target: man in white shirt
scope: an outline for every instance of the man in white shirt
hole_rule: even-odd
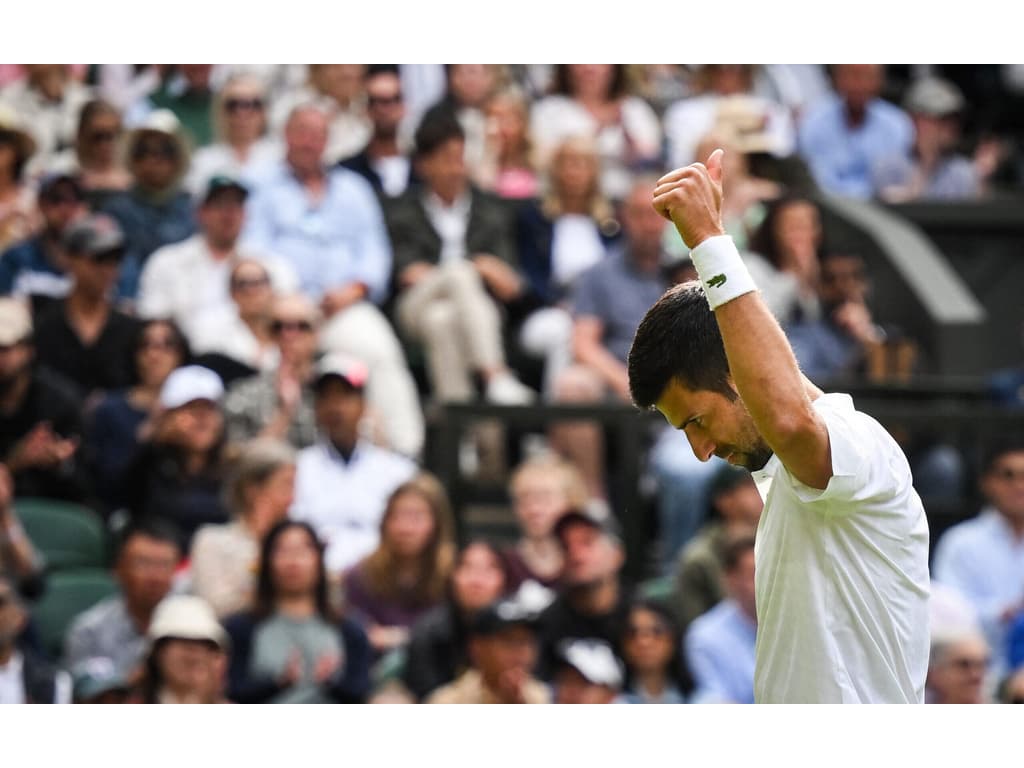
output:
[[[325,564],[331,575],[338,575],[372,552],[378,544],[380,523],[389,495],[417,472],[417,465],[406,457],[376,446],[360,436],[360,425],[365,409],[364,393],[369,374],[367,367],[360,361],[335,353],[324,356],[317,364],[314,381],[316,418],[320,435],[317,443],[300,452],[297,464],[295,500],[290,512],[292,518],[310,523],[326,545]]]
[[[928,524],[905,457],[893,438],[872,418],[856,410],[849,395],[822,393],[802,375],[783,332],[767,308],[721,222],[723,151],[715,150],[706,164],[696,163],[663,176],[654,191],[654,208],[672,221],[691,251],[700,280],[673,287],[651,308],[638,329],[628,360],[632,398],[642,408],[656,407],[672,426],[684,432],[699,460],[717,456],[752,470],[766,503],[757,532],[755,556],[758,629],[754,689],[756,702],[923,702],[928,660]]]
[[[72,689],[70,676],[32,653],[19,649],[16,642],[28,619],[28,614],[16,589],[14,580],[0,572],[0,704],[43,703],[70,703]]]

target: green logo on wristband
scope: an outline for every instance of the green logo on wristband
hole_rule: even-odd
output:
[[[710,279],[707,283],[709,287],[716,288],[720,287],[727,282],[727,278],[725,274],[718,274]]]

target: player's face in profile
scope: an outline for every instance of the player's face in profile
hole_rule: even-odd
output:
[[[773,453],[759,434],[747,409],[739,398],[731,399],[722,394],[708,390],[691,390],[673,378],[655,405],[671,426],[684,432],[697,458],[705,462],[714,455],[752,471],[762,469]]]

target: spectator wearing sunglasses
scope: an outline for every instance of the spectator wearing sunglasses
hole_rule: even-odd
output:
[[[75,383],[86,396],[105,390],[117,389],[127,386],[132,380],[131,349],[135,333],[135,320],[114,308],[112,298],[124,252],[124,236],[116,221],[104,214],[92,214],[71,225],[65,236],[65,250],[72,287],[67,297],[51,304],[39,317],[36,324],[37,360]]]
[[[681,635],[670,610],[664,604],[638,598],[631,606],[621,647],[627,671],[625,686],[617,701],[621,703],[639,704],[648,703],[686,703],[683,693],[684,679]]]
[[[84,105],[79,115],[74,145],[57,156],[50,167],[50,171],[75,175],[86,192],[92,205],[96,206],[112,193],[128,189],[133,180],[124,164],[120,145],[123,132],[121,114],[111,103],[95,98]]]
[[[169,110],[156,110],[149,115],[144,123],[130,133],[127,142],[127,152],[133,183],[131,188],[113,196],[100,206],[101,210],[117,219],[125,235],[125,257],[118,288],[120,298],[130,302],[135,299],[139,289],[140,274],[152,254],[162,246],[184,240],[195,232],[193,208],[189,195],[181,189],[180,182],[189,166],[189,154],[178,119]]]
[[[243,73],[231,77],[219,91],[213,103],[213,120],[216,142],[201,148],[195,153],[185,185],[193,195],[201,195],[212,177],[222,175],[245,179],[258,175],[261,168],[279,160],[282,154],[280,143],[268,137],[267,100],[265,87],[260,79],[250,74]]]
[[[958,631],[943,632],[932,636],[927,683],[927,703],[938,704],[980,704],[989,702],[985,676],[991,667],[991,656],[989,647],[983,635],[971,628],[965,627]]]

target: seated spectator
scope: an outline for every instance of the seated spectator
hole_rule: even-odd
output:
[[[154,110],[168,110],[181,122],[184,132],[192,146],[203,147],[211,143],[213,139],[212,109],[214,98],[211,82],[212,64],[177,64],[169,67],[164,73],[159,87],[149,94],[144,102],[135,106],[130,115],[136,123],[151,116]]]
[[[881,161],[890,162],[894,156],[909,158],[914,140],[914,126],[904,110],[879,98],[885,79],[885,66],[876,64],[834,64],[831,71],[836,93],[820,100],[806,110],[798,127],[799,151],[809,166],[818,185],[827,193],[858,198],[870,198],[877,195],[875,171]]]
[[[288,520],[277,523],[269,532],[262,543],[255,609],[226,619],[225,625],[231,641],[228,696],[238,703],[361,703],[369,691],[370,648],[363,630],[351,619],[337,616],[328,603],[328,585],[322,546],[315,533],[307,524]]]
[[[67,672],[58,669],[29,650],[18,647],[16,641],[28,621],[29,614],[13,578],[0,570],[0,704],[12,704],[35,703],[39,704],[70,703],[72,699],[72,681]]]
[[[20,594],[29,599],[38,597],[43,592],[45,561],[35,549],[23,528],[12,504],[14,496],[14,484],[7,467],[0,463],[0,575],[5,575],[11,579]]]
[[[505,66],[492,64],[444,64],[445,93],[442,99],[434,106],[446,112],[457,120],[465,137],[465,162],[471,177],[475,177],[478,170],[485,162],[487,127],[486,108],[492,96],[502,88],[506,78]]]
[[[13,476],[16,496],[42,496],[84,501],[90,492],[84,464],[78,452],[81,429],[81,402],[71,383],[35,363],[35,345],[32,322],[27,309],[19,300],[0,296],[0,458]]]
[[[691,624],[686,634],[684,647],[690,672],[697,686],[693,701],[703,703],[754,703],[754,665],[757,622],[754,581],[754,541],[752,536],[742,536],[728,543],[723,559],[722,569],[727,597]]]
[[[224,692],[226,681],[227,661],[230,651],[227,635],[208,604],[202,598],[186,595],[172,595],[163,600],[154,613],[147,635],[150,645],[145,664],[145,672],[139,685],[142,704],[207,704],[226,703]]]
[[[1005,704],[1024,704],[1024,667],[1018,669],[1003,681],[999,687],[998,696],[998,702]]]
[[[163,246],[185,240],[195,232],[195,224],[190,196],[180,188],[181,180],[187,170],[189,162],[188,150],[177,118],[167,110],[156,110],[141,125],[130,132],[125,146],[133,182],[131,189],[113,195],[101,203],[100,210],[110,215],[119,222],[126,238],[126,257],[119,285],[120,298],[133,301],[138,294],[140,276],[151,255]]]
[[[136,324],[129,359],[133,364],[133,386],[106,394],[86,416],[85,449],[91,475],[95,480],[95,492],[107,512],[117,508],[123,474],[137,450],[141,439],[149,439],[158,416],[160,391],[171,372],[185,364],[190,357],[187,341],[174,323],[168,320],[145,320]]]
[[[986,675],[990,668],[991,660],[989,646],[983,635],[973,630],[967,629],[961,631],[932,637],[926,688],[928,704],[981,704],[990,702],[985,687]]]
[[[488,401],[504,404],[522,404],[532,400],[532,392],[507,368],[501,325],[501,308],[516,302],[523,295],[523,283],[515,267],[514,244],[505,207],[470,184],[464,159],[465,138],[457,121],[440,107],[427,113],[416,132],[416,167],[425,184],[411,188],[389,208],[389,227],[395,252],[394,278],[397,289],[396,315],[399,327],[411,339],[425,345],[427,367],[433,395],[442,402],[457,402],[475,399],[474,375],[481,376]]]
[[[223,176],[249,180],[258,177],[264,167],[280,160],[282,150],[278,142],[267,136],[267,96],[265,87],[259,78],[245,73],[231,76],[214,96],[212,105],[215,142],[199,148],[194,154],[185,187],[197,198],[205,192],[212,177]]]
[[[430,695],[426,704],[550,704],[550,694],[546,686],[531,675],[539,655],[536,629],[536,615],[513,599],[505,599],[491,604],[476,615],[470,629],[469,640],[470,667],[453,682],[439,688]]]
[[[49,170],[77,176],[91,203],[95,205],[111,193],[128,189],[133,179],[123,164],[120,154],[120,144],[123,130],[120,112],[112,104],[95,98],[84,105],[79,115],[74,145],[55,158]]]
[[[373,188],[379,197],[386,200],[400,196],[410,185],[418,180],[408,152],[407,142],[408,136],[403,135],[403,122],[407,116],[398,67],[393,65],[372,65],[367,69],[365,80],[367,111],[372,127],[368,143],[357,153],[341,161],[340,165],[361,175]]]
[[[223,396],[223,385],[217,374],[202,366],[189,365],[176,370],[168,376],[161,389],[158,402],[161,410],[155,421],[151,436],[141,443],[125,474],[123,498],[130,515],[136,519],[163,519],[175,525],[183,535],[183,545],[188,551],[193,536],[201,525],[227,522],[228,518],[221,496],[223,469],[224,421],[220,403]]]
[[[340,352],[366,362],[373,374],[368,397],[379,413],[390,445],[409,456],[416,456],[422,447],[424,428],[416,387],[401,347],[389,322],[377,307],[386,297],[391,269],[391,250],[379,202],[368,184],[355,172],[325,165],[324,152],[327,140],[327,116],[315,106],[305,105],[295,108],[285,129],[286,156],[259,182],[249,203],[246,239],[253,247],[277,254],[294,266],[302,292],[318,303],[326,319],[319,340],[324,351]]]
[[[192,544],[190,563],[192,591],[208,603],[219,618],[252,608],[260,544],[271,527],[285,518],[294,499],[295,467],[295,451],[287,444],[267,438],[247,443],[237,458],[226,485],[226,494],[234,519],[227,524],[203,526],[197,532]]]
[[[647,703],[662,704],[678,704],[685,703],[683,692],[682,637],[669,611],[659,603],[641,600],[633,603],[630,610],[625,636],[622,641],[623,654],[627,672],[623,691],[616,700],[620,703],[641,704]]]
[[[441,603],[451,570],[454,553],[452,512],[444,489],[433,475],[421,473],[394,490],[389,497],[380,523],[379,542],[375,550],[361,560],[345,575],[344,586],[346,603],[352,615],[362,621],[372,648],[379,655],[408,643],[410,629],[416,620]]]
[[[17,243],[30,237],[38,230],[39,224],[36,213],[35,196],[31,187],[25,180],[25,166],[36,152],[37,144],[30,133],[23,127],[18,115],[0,101],[0,254]]]
[[[558,666],[551,682],[555,692],[554,704],[607,704],[614,703],[623,685],[624,677],[622,666],[609,644],[601,640],[587,639],[569,639],[560,644],[558,656]]]
[[[202,323],[195,327],[192,339],[194,352],[199,355],[210,354],[223,357],[245,370],[270,372],[279,368],[280,356],[272,329],[272,311],[274,303],[274,289],[268,268],[258,260],[244,258],[237,261],[232,268],[229,277],[230,305],[225,305],[206,314]]]
[[[632,95],[625,64],[562,64],[556,66],[552,94],[541,99],[534,105],[531,116],[531,134],[536,144],[539,164],[546,169],[556,147],[566,138],[572,136],[586,136],[595,139],[601,159],[601,189],[604,195],[616,201],[623,200],[630,191],[632,173],[652,170],[659,165],[662,146],[661,126],[652,108],[640,97]]]
[[[977,610],[990,648],[1006,649],[1009,625],[1024,604],[1024,492],[1024,443],[1018,439],[1007,438],[988,447],[981,469],[980,488],[987,503],[978,516],[949,528],[938,541],[935,549],[932,571],[936,580],[959,591]],[[997,649],[993,670],[997,675],[1003,672],[1004,660]]]
[[[725,588],[722,562],[730,542],[744,535],[753,535],[756,530],[763,507],[763,501],[751,475],[745,470],[726,464],[718,468],[712,479],[709,490],[710,515],[708,521],[680,553],[675,569],[673,597],[675,612],[684,633],[694,620],[718,604],[725,595]]]
[[[589,268],[602,261],[620,233],[621,227],[608,200],[599,191],[600,160],[594,140],[584,137],[570,137],[557,146],[551,160],[546,193],[542,201],[522,205],[517,218],[517,234],[520,262],[528,283],[529,303],[539,305],[523,322],[519,336],[520,345],[530,354],[545,359],[544,392],[550,397],[559,375],[572,361],[572,320],[568,306],[568,297],[578,277]]]
[[[713,64],[700,66],[694,86],[699,93],[676,102],[667,108],[663,119],[667,144],[667,164],[674,168],[685,166],[695,161],[702,161],[708,156],[697,151],[702,138],[710,132],[734,127],[739,131],[758,135],[762,142],[757,150],[781,157],[789,156],[795,149],[795,129],[788,110],[783,104],[754,93],[756,69],[754,65]],[[735,120],[740,112],[743,116],[741,121]]]
[[[148,646],[146,637],[157,606],[171,591],[174,574],[182,556],[177,533],[165,523],[156,520],[130,525],[121,533],[114,571],[120,591],[90,608],[74,620],[65,638],[64,667],[77,670],[80,664],[90,659],[107,658],[113,661],[117,673],[130,682],[138,681]]]
[[[510,87],[499,91],[490,97],[485,108],[486,123],[485,142],[483,156],[473,175],[474,182],[482,189],[506,200],[523,200],[538,197],[540,181],[534,162],[533,151],[529,135],[529,116],[530,102],[518,88]]]
[[[73,679],[73,698],[75,704],[128,704],[132,690],[125,676],[118,671],[113,661],[106,657],[97,657],[82,661],[71,672]]]
[[[417,466],[404,456],[376,446],[360,436],[360,424],[363,419],[368,372],[361,362],[335,354],[326,356],[318,362],[313,381],[316,417],[319,433],[318,442],[300,452],[297,466],[296,497],[291,512],[292,518],[310,523],[325,543],[325,567],[332,576],[338,576],[375,550],[379,543],[379,531],[387,500],[396,488],[415,474]]]
[[[116,220],[101,214],[92,214],[70,225],[65,235],[66,264],[72,280],[70,291],[65,298],[56,300],[37,316],[35,333],[38,362],[61,374],[76,385],[86,397],[102,391],[126,387],[132,379],[130,351],[137,321],[113,307],[112,298],[124,252],[124,237]]]
[[[271,305],[270,330],[278,350],[278,363],[275,369],[262,371],[258,375],[233,383],[224,402],[229,440],[233,446],[239,446],[254,438],[263,437],[285,440],[297,449],[312,445],[316,438],[313,381],[320,313],[310,300],[298,293],[276,297]]]
[[[516,588],[525,581],[533,580],[545,586],[555,586],[561,577],[564,561],[562,547],[554,532],[555,525],[562,515],[572,509],[580,509],[587,501],[586,489],[581,476],[574,466],[553,456],[528,460],[517,467],[510,478],[509,489],[513,508],[519,527],[520,539],[504,552],[512,573],[511,588]]]
[[[456,558],[449,580],[445,602],[422,617],[412,627],[402,682],[415,701],[422,701],[437,688],[451,682],[469,666],[468,644],[469,630],[478,612],[511,591],[510,572],[502,553],[492,544],[482,540],[473,540],[463,547]]]
[[[227,311],[231,304],[229,277],[232,269],[244,258],[264,263],[276,291],[291,292],[297,288],[297,277],[287,262],[241,244],[239,240],[246,214],[244,204],[250,192],[236,179],[216,175],[209,180],[196,211],[200,231],[186,240],[162,247],[152,255],[142,272],[137,305],[141,317],[172,318],[184,332],[191,342],[195,343],[210,320]]]
[[[879,196],[887,202],[896,203],[925,199],[932,200],[959,200],[977,198],[982,193],[980,180],[973,161],[959,152],[961,115],[966,105],[962,94],[955,84],[941,78],[928,76],[915,81],[906,94],[903,105],[914,125],[914,143],[910,155],[896,155],[890,162],[881,161],[874,170]]]
[[[68,226],[86,213],[85,197],[82,187],[74,177],[59,175],[45,178],[41,183],[38,194],[38,208],[43,222],[39,233],[13,246],[0,256],[0,293],[31,300],[33,314],[37,314],[48,302],[66,296],[71,287],[71,278],[68,274],[64,248],[64,238]]]
[[[604,641],[617,650],[624,636],[628,614],[628,598],[618,576],[625,558],[617,523],[613,518],[590,511],[573,511],[563,514],[554,529],[564,549],[565,563],[560,590],[553,603],[544,610],[540,617],[541,656],[540,669],[546,680],[555,668],[559,645],[566,639],[595,639]]]

